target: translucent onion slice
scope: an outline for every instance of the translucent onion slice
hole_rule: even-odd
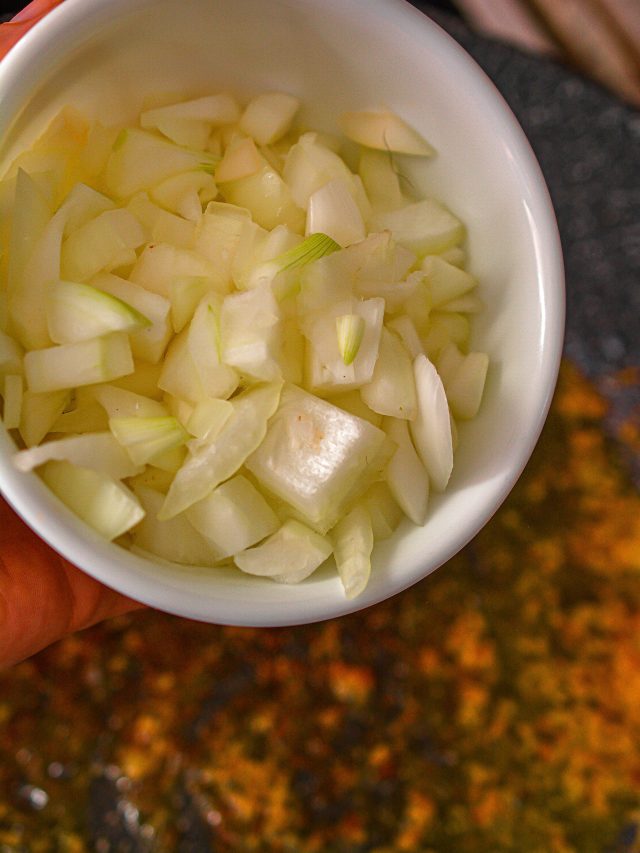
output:
[[[4,379],[3,399],[4,397],[3,419],[6,429],[12,429],[17,428],[20,424],[22,408],[23,394],[23,377],[19,374],[7,374]]]
[[[385,212],[378,212],[371,218],[370,229],[378,231],[390,230],[397,242],[419,255],[436,254],[458,245],[463,241],[465,234],[464,226],[448,209],[433,199],[424,199],[396,210]]]
[[[0,332],[0,374],[17,373],[22,373],[23,369],[23,354],[22,349],[16,341],[12,337],[1,331]]]
[[[282,377],[279,363],[281,344],[281,311],[269,286],[262,285],[251,290],[226,296],[222,304],[220,320],[222,360],[245,376],[250,377],[254,380],[271,381]]]
[[[249,137],[238,137],[229,144],[221,161],[216,168],[214,175],[216,182],[220,184],[231,181],[235,181],[255,174],[264,167],[265,161],[256,147],[255,141]]]
[[[125,209],[108,210],[86,223],[71,234],[62,246],[60,266],[62,277],[71,281],[84,282],[103,270],[111,270],[119,265],[118,260],[124,251],[136,249],[145,242],[145,234],[137,218]]]
[[[447,387],[447,394],[452,413],[457,417],[463,419],[470,419],[476,416],[480,406],[483,394],[489,363],[488,354],[479,352],[471,352],[466,355],[449,381]]]
[[[429,157],[435,154],[433,147],[418,133],[396,114],[388,110],[378,111],[356,111],[343,113],[340,119],[341,128],[347,137],[353,141],[370,148],[412,155]]]
[[[160,515],[162,519],[171,518],[206,496],[219,484],[233,475],[243,465],[247,458],[263,441],[267,431],[267,422],[278,406],[282,383],[277,382],[257,386],[233,399],[234,412],[213,441],[195,450],[177,473],[167,496]]]
[[[410,422],[410,430],[416,450],[429,475],[430,482],[437,491],[443,491],[448,483],[453,467],[453,449],[450,417],[447,399],[442,382],[434,366],[425,355],[419,355],[414,362],[414,371],[416,386],[418,408],[415,420]]]
[[[194,407],[185,425],[189,432],[195,439],[204,443],[212,441],[218,434],[232,415],[234,410],[232,403],[227,400],[217,399],[208,399],[200,402]],[[190,447],[194,447],[194,443],[190,442]]]
[[[101,273],[90,280],[89,284],[101,291],[111,295],[131,306],[150,321],[150,325],[133,332],[130,336],[131,349],[134,357],[154,365],[158,363],[163,356],[171,336],[171,325],[169,321],[170,304],[168,300],[140,285],[109,273]]]
[[[318,190],[331,181],[337,179],[342,179],[354,195],[355,191],[354,176],[340,156],[322,143],[316,133],[310,132],[302,135],[297,142],[287,152],[283,170],[283,177],[290,189],[294,201],[301,209],[307,209],[310,197]]]
[[[58,498],[82,520],[88,524],[107,540],[115,539],[139,523],[144,516],[144,510],[133,493],[123,485],[102,473],[86,468],[78,467],[66,461],[49,461],[42,470],[42,479]]]
[[[260,94],[249,102],[239,122],[240,129],[252,137],[260,145],[270,145],[277,141],[287,133],[300,106],[300,101],[293,96],[286,93],[276,92]]]
[[[212,173],[219,158],[204,151],[193,151],[176,145],[154,134],[133,128],[122,130],[116,140],[105,170],[105,184],[108,193],[120,198],[129,198],[141,190],[148,190],[167,178],[182,172],[202,169]]]
[[[361,387],[360,392],[363,400],[370,409],[381,414],[412,421],[416,415],[416,397],[415,382],[411,356],[397,336],[383,327],[381,333],[379,352],[371,381]]]
[[[187,518],[200,533],[212,542],[223,557],[231,556],[250,547],[275,532],[280,525],[279,519],[264,498],[245,476],[237,475],[216,488],[211,494],[191,506],[186,512]]]
[[[53,284],[48,297],[47,318],[49,333],[54,343],[62,344],[94,338],[110,332],[121,331],[131,332],[151,325],[151,321],[132,306],[118,298],[86,284],[59,280]]]
[[[196,223],[166,210],[153,202],[145,191],[135,195],[129,202],[126,209],[135,216],[145,229],[145,242],[158,242],[169,243],[177,248],[190,249],[195,239]]]
[[[361,152],[358,170],[368,197],[373,207],[379,210],[395,210],[404,206],[407,202],[402,192],[399,177],[390,152],[374,150],[370,148],[363,148]]]
[[[154,202],[168,210],[184,218],[197,222],[203,214],[202,206],[216,197],[218,191],[213,176],[202,171],[194,171],[171,176],[153,187],[150,192],[150,196]]]
[[[340,177],[327,183],[317,190],[310,196],[307,209],[307,218],[306,233],[311,234],[319,232],[325,233],[336,241],[340,246],[348,246],[364,239],[365,235],[365,225],[360,211],[349,190],[348,184]]]
[[[290,519],[262,544],[235,555],[234,562],[243,571],[250,574],[271,578],[276,581],[284,583],[298,583],[310,576],[332,554],[332,546],[328,539],[295,520]]]
[[[144,518],[132,532],[131,536],[136,547],[156,557],[183,565],[212,567],[220,563],[220,557],[212,543],[204,538],[193,526],[184,514],[168,520],[160,521],[158,516],[165,499],[164,494],[147,485],[139,478],[133,484],[134,491],[146,513]],[[158,474],[146,478],[152,483],[158,480]]]
[[[97,338],[28,352],[24,357],[25,374],[29,390],[35,392],[43,392],[74,388],[85,385],[108,381],[133,372],[134,365],[128,338],[124,332],[116,332]]]
[[[440,257],[434,255],[426,257],[421,266],[427,275],[431,292],[431,305],[436,308],[466,294],[477,285],[477,281],[472,275],[448,262]]]
[[[44,437],[48,434],[69,403],[71,396],[71,391],[66,389],[58,391],[41,393],[34,393],[28,390],[24,392],[22,404],[21,419],[19,427],[19,434],[27,447],[32,447],[40,443]]]
[[[138,464],[133,462],[130,457],[110,432],[98,432],[68,437],[43,443],[38,446],[17,452],[13,457],[13,464],[19,471],[29,471],[42,465],[51,460],[64,460],[78,466],[100,472],[117,480],[133,476],[140,473],[141,469]]]
[[[88,390],[90,394],[104,409],[110,418],[127,417],[140,417],[144,418],[163,417],[168,415],[167,409],[162,403],[143,395],[109,384],[95,386]]]
[[[385,476],[393,497],[407,517],[415,524],[422,525],[426,521],[429,495],[429,478],[426,470],[417,454],[412,442],[407,421],[387,417],[382,425],[389,437],[396,443],[397,448],[387,466]]]
[[[373,549],[374,541],[371,518],[365,507],[359,504],[336,525],[331,532],[331,537],[337,569],[347,598],[352,600],[363,592],[368,583],[371,571],[371,554]]]
[[[336,331],[339,351],[345,365],[350,365],[354,360],[358,353],[363,337],[366,326],[363,317],[357,314],[350,313],[341,315],[336,318]]]
[[[115,438],[137,465],[144,465],[155,460],[165,452],[183,446],[189,440],[189,435],[176,418],[171,416],[157,417],[112,417],[109,421],[109,427]]]
[[[239,106],[236,100],[232,95],[225,93],[219,93],[146,110],[140,115],[140,123],[143,128],[151,128],[158,127],[158,119],[178,119],[204,122],[212,126],[219,126],[233,124],[239,120],[241,114]]]
[[[346,502],[362,493],[378,472],[387,451],[386,438],[381,430],[333,405],[293,386],[288,386],[283,393],[280,407],[270,422],[264,439],[247,461],[246,466],[266,489],[286,501],[315,528],[324,532],[333,526]]]

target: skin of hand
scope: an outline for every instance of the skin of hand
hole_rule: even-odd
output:
[[[69,563],[38,538],[4,501],[0,500],[0,667],[9,666],[30,656],[66,635],[113,616],[127,612],[143,606],[104,586]],[[0,60],[32,26],[62,0],[34,0],[12,20],[0,26]]]
[[[32,655],[66,635],[90,626],[107,618],[128,612],[143,606],[104,586],[69,563],[36,536],[5,502],[0,499],[0,668],[12,665]]]
[[[0,59],[13,47],[26,32],[52,9],[63,1],[61,0],[34,0],[10,21],[0,25]]]

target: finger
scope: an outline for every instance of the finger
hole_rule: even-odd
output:
[[[525,0],[454,0],[455,4],[469,22],[479,30],[491,36],[514,43],[531,52],[557,56],[558,51],[557,46],[527,5]]]
[[[620,38],[619,32],[611,24],[611,19],[596,0],[565,0],[561,4],[555,0],[531,0],[533,5],[572,61],[586,72],[591,74],[603,84],[615,90],[632,103],[640,106],[640,77],[637,59],[630,51],[628,43]]]
[[[31,27],[52,9],[63,1],[61,0],[34,0],[10,21],[0,25],[0,59],[8,52]]]
[[[96,623],[106,618],[130,611],[143,606],[106,587],[71,565],[36,536],[4,502],[0,503],[0,666],[7,666],[26,658],[68,634]]]

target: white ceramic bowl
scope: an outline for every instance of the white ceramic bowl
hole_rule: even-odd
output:
[[[23,38],[0,66],[0,158],[4,162],[31,141],[63,104],[72,103],[106,122],[134,116],[144,96],[157,90],[191,96],[228,89],[241,94],[282,88],[303,98],[309,124],[331,130],[341,110],[388,105],[419,129],[439,151],[439,156],[413,178],[446,202],[468,225],[471,268],[480,279],[487,310],[475,326],[475,346],[490,353],[491,365],[486,395],[478,418],[462,426],[452,479],[446,494],[433,498],[428,520],[423,529],[404,523],[391,540],[376,545],[371,582],[362,597],[347,602],[335,573],[325,568],[299,586],[285,586],[237,572],[189,569],[152,564],[102,540],[57,503],[35,475],[17,474],[9,460],[15,446],[3,430],[0,436],[0,485],[5,496],[33,529],[63,555],[102,582],[152,606],[188,617],[220,624],[280,626],[334,617],[379,602],[419,581],[454,555],[482,528],[505,498],[527,463],[546,417],[557,375],[564,327],[564,291],[561,253],[554,215],[540,170],[520,127],[491,83],[462,49],[437,26],[402,0],[67,0]]]

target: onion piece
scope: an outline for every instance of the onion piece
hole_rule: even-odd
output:
[[[219,484],[233,475],[244,463],[247,458],[263,441],[267,431],[267,422],[277,408],[282,386],[281,381],[268,384],[259,385],[233,399],[234,412],[213,441],[195,450],[177,473],[161,510],[160,519],[167,519],[173,517],[207,495]]]
[[[191,441],[189,445],[192,449],[199,445],[195,442],[210,443],[215,438],[232,415],[234,410],[232,403],[227,400],[213,398],[204,400],[196,404],[186,422],[185,426],[196,441]]]
[[[325,532],[337,521],[345,505],[359,496],[379,473],[380,467],[388,457],[389,450],[384,433],[367,422],[294,386],[287,386],[283,392],[280,406],[271,421],[263,441],[247,460],[246,466],[265,488],[291,505],[299,515],[316,529]]]
[[[440,307],[441,305],[466,294],[477,285],[477,280],[464,270],[457,267],[436,255],[430,255],[423,260],[422,269],[427,276],[431,292],[431,303],[434,308]]]
[[[342,246],[347,246],[365,239],[365,227],[362,215],[352,196],[344,179],[338,178],[325,184],[311,195],[308,202],[306,233],[311,234],[321,232],[329,236]]]
[[[387,466],[385,476],[392,494],[405,515],[415,524],[422,525],[426,521],[429,493],[429,477],[412,443],[407,422],[396,418],[386,418],[382,424],[388,436],[396,443],[397,448]]]
[[[377,111],[356,111],[343,113],[340,118],[340,124],[343,131],[348,138],[364,146],[374,149],[418,156],[431,157],[436,153],[433,147],[418,133],[396,114],[388,110]]]
[[[360,315],[351,313],[338,316],[336,319],[336,331],[339,351],[345,365],[350,365],[354,360],[358,353],[363,337],[365,329],[365,323],[364,318]]]
[[[121,331],[131,332],[151,325],[150,320],[130,305],[118,298],[86,284],[59,280],[53,285],[48,296],[47,317],[49,333],[54,343],[62,344],[94,338],[110,332]]]
[[[146,192],[141,192],[131,198],[126,208],[143,226],[146,232],[145,237],[145,242],[153,242],[168,243],[177,248],[188,249],[194,244],[196,226],[194,222],[168,211],[151,201]]]
[[[399,338],[383,326],[381,332],[379,351],[371,381],[361,387],[360,394],[367,406],[380,414],[412,421],[416,415],[416,397],[415,382],[411,356]]]
[[[124,251],[135,249],[145,243],[145,234],[138,220],[129,210],[121,209],[107,210],[77,229],[67,238],[62,247],[60,264],[61,276],[67,280],[84,282],[103,270],[109,271],[119,265],[118,260]]]
[[[184,514],[168,520],[159,520],[158,515],[166,497],[157,490],[146,485],[138,478],[133,485],[134,491],[146,513],[144,519],[136,526],[131,535],[135,546],[156,557],[183,565],[212,567],[220,563],[220,557],[213,544],[204,538],[193,526]],[[155,475],[151,482],[159,478]]]
[[[471,352],[466,355],[447,384],[447,394],[452,413],[457,417],[463,419],[470,419],[476,416],[480,406],[483,394],[489,363],[488,354],[479,352]]]
[[[239,383],[239,375],[233,367],[223,362],[223,346],[221,325],[224,302],[218,294],[209,294],[200,303],[188,328],[187,337],[187,347],[205,395],[209,397],[227,398],[234,392]],[[179,392],[176,396],[181,396]]]
[[[69,403],[71,396],[70,390],[65,389],[59,391],[36,393],[26,390],[23,395],[21,418],[19,429],[20,436],[28,448],[39,444],[50,431]]]
[[[27,352],[24,359],[25,373],[29,390],[35,392],[43,392],[74,388],[85,385],[108,381],[133,372],[134,365],[128,338],[124,332],[115,332],[108,335],[88,340]]]
[[[179,173],[201,169],[212,173],[219,158],[204,151],[193,151],[174,144],[152,133],[134,128],[129,128],[122,131],[114,143],[113,150],[106,166],[104,179],[107,192],[118,198],[129,198],[141,190],[148,190],[165,179]]]
[[[121,300],[135,309],[151,321],[150,325],[130,334],[131,349],[134,357],[156,365],[163,355],[171,336],[171,327],[168,316],[170,307],[169,300],[140,285],[110,273],[101,273],[87,282],[94,287]],[[136,367],[136,373],[140,372]]]
[[[118,480],[133,476],[141,472],[140,464],[133,461],[111,433],[107,432],[88,433],[50,441],[28,449],[19,451],[13,457],[13,464],[19,471],[30,471],[52,460],[64,460],[77,466],[97,471]]]
[[[87,389],[93,399],[102,406],[110,418],[125,417],[140,417],[144,418],[163,417],[168,415],[167,409],[162,403],[143,395],[109,384],[103,384]]]
[[[165,452],[184,445],[190,436],[175,417],[169,416],[155,417],[121,416],[109,418],[109,427],[114,437],[127,452],[135,464],[142,465],[154,461]]]
[[[331,537],[337,569],[347,598],[352,600],[363,592],[369,580],[371,569],[371,555],[374,543],[374,539],[371,519],[365,507],[359,504],[336,525],[331,532]]]
[[[19,344],[9,335],[4,332],[0,331],[0,374],[6,374],[11,373],[22,374],[23,370],[23,351]]]
[[[43,467],[42,476],[45,483],[60,500],[81,519],[109,541],[115,539],[139,523],[144,516],[144,510],[133,493],[123,485],[100,472],[77,466],[65,461],[50,461]]]
[[[374,209],[381,210],[395,210],[404,206],[407,202],[402,192],[398,175],[393,163],[391,152],[374,150],[370,148],[365,148],[361,150],[358,170],[368,197]]]
[[[426,199],[406,206],[397,210],[374,213],[369,228],[379,231],[390,230],[397,242],[419,255],[436,254],[458,245],[464,240],[465,232],[463,224],[445,207],[434,199]]]
[[[276,581],[284,583],[298,583],[310,576],[331,554],[332,546],[328,539],[295,520],[290,519],[262,544],[235,555],[234,560],[237,567],[248,574],[270,577]]]
[[[287,133],[300,104],[300,100],[286,93],[274,92],[260,94],[249,102],[239,122],[240,129],[252,137],[260,145],[269,145],[277,141]]]
[[[416,417],[410,424],[411,435],[417,452],[429,475],[430,482],[437,491],[443,491],[448,483],[453,467],[453,450],[450,417],[447,399],[442,382],[434,366],[425,355],[419,355],[413,362],[418,405]]]
[[[191,221],[198,222],[203,212],[202,206],[216,197],[218,190],[213,176],[202,171],[193,171],[171,176],[153,187],[150,191],[150,196],[153,201],[169,211]]]
[[[293,199],[300,208],[307,209],[310,197],[317,191],[332,180],[341,179],[346,183],[351,193],[355,194],[354,176],[340,156],[321,143],[316,132],[304,133],[287,153],[283,170],[283,178],[290,188]]]
[[[4,397],[3,418],[4,424],[7,430],[16,428],[20,425],[23,396],[23,378],[21,374],[7,374],[4,379],[3,399]]]
[[[237,475],[216,488],[213,492],[186,510],[186,516],[196,529],[207,539],[212,542],[222,557],[229,557],[252,546],[276,531],[280,525],[278,518],[264,498],[245,476]]]
[[[255,141],[249,137],[238,137],[228,145],[221,161],[217,166],[214,175],[216,182],[220,184],[231,181],[235,181],[256,174],[265,164],[265,160],[256,148]]]

